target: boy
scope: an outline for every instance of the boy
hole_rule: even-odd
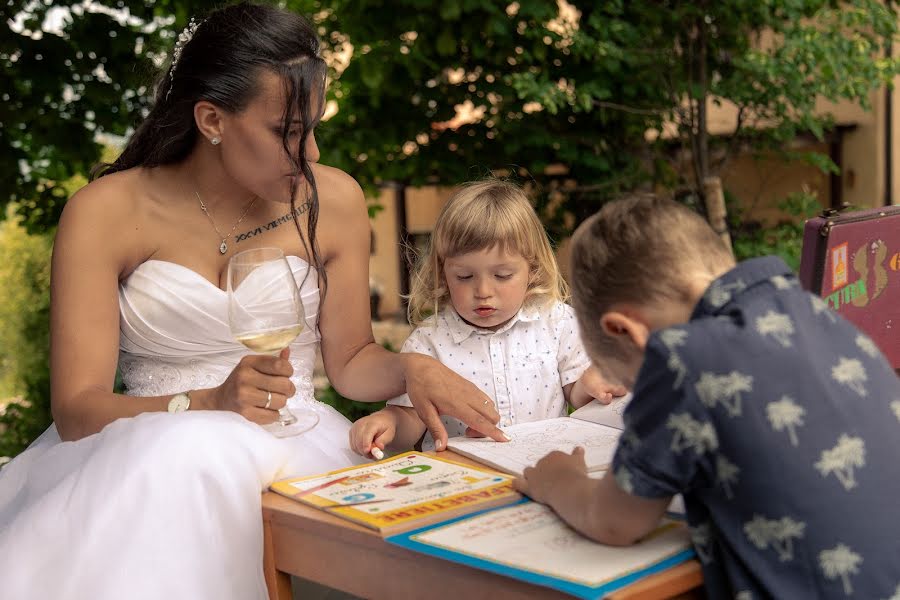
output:
[[[693,542],[704,571],[705,586],[711,598],[900,598],[900,387],[896,376],[870,339],[827,309],[823,301],[801,290],[788,267],[776,257],[753,259],[736,266],[728,250],[701,217],[677,203],[648,196],[636,196],[608,204],[578,229],[574,240],[572,270],[574,302],[586,348],[607,380],[633,388],[634,397],[625,414],[626,429],[609,473],[601,481],[587,478],[581,451],[549,454],[516,485],[536,500],[548,504],[575,529],[604,544],[631,544],[654,529],[673,495],[683,493]]]

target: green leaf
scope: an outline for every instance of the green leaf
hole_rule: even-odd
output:
[[[439,13],[442,20],[451,21],[458,19],[461,14],[461,3],[455,0],[442,0],[440,3]]]
[[[457,46],[456,39],[453,34],[449,29],[444,29],[437,38],[436,42],[436,46],[439,56],[448,56],[452,55],[456,52]]]

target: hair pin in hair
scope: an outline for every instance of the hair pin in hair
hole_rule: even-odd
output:
[[[192,17],[187,25],[178,36],[173,52],[173,57],[169,72],[170,84],[165,99],[167,100],[173,89],[175,71],[180,59],[183,49],[192,38],[200,24]]]

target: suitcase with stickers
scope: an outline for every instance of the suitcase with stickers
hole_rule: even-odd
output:
[[[828,208],[821,216],[808,220],[805,225],[800,270],[800,281],[805,288],[823,298],[829,306],[870,336],[886,356],[894,369],[900,369],[900,205],[845,213]]]

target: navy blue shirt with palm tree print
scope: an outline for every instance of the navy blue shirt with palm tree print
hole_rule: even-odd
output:
[[[821,299],[802,290],[792,272],[779,258],[767,257],[746,261],[713,282],[697,305],[688,323],[652,333],[631,402],[624,414],[626,429],[612,465],[617,483],[630,494],[651,498],[684,495],[693,543],[703,567],[706,588],[710,598],[852,598],[900,600],[900,381],[872,341],[829,309]]]

